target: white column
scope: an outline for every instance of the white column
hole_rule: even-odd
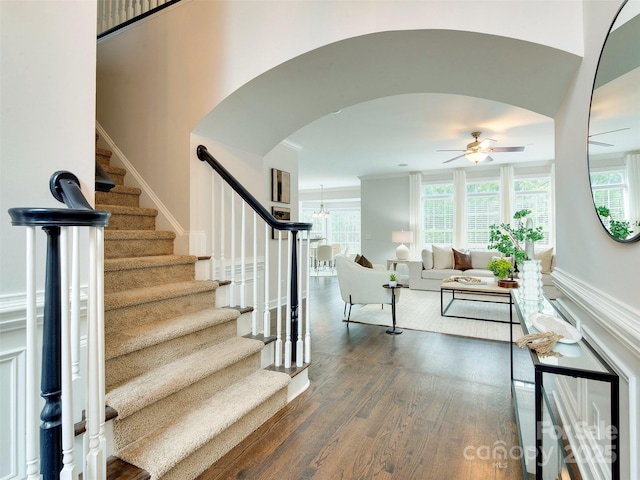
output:
[[[454,202],[454,222],[453,245],[457,247],[465,247],[467,242],[466,237],[466,174],[464,169],[458,169],[453,172],[454,176],[453,184],[454,188],[454,192],[453,196]]]
[[[423,241],[424,235],[423,230],[421,201],[422,189],[422,174],[419,172],[410,172],[409,179],[409,191],[410,195],[409,212],[409,230],[414,232],[413,242],[410,246],[410,259],[418,258],[423,246]]]
[[[500,179],[501,183],[500,185],[502,205],[501,214],[501,223],[510,223],[515,212],[514,170],[512,165],[506,165],[500,167]]]
[[[628,154],[625,160],[626,164],[628,188],[628,214],[627,219],[631,224],[631,229],[634,233],[632,235],[636,234],[640,231],[640,227],[635,226],[635,222],[640,220],[640,154]]]

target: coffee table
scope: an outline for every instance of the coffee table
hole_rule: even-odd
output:
[[[497,283],[490,278],[481,278],[481,283],[462,283],[458,281],[452,281],[452,279],[461,276],[456,276],[444,281],[440,287],[441,315],[445,317],[462,318],[477,320],[489,321],[501,323],[514,323],[513,318],[511,289],[498,286]],[[509,322],[497,319],[482,318],[447,314],[447,312],[456,299],[458,301],[475,301],[480,302],[503,303],[509,306]],[[452,297],[445,306],[444,298],[445,292],[450,293]],[[461,293],[465,295],[465,298],[460,297]],[[479,296],[476,299],[468,297]],[[498,298],[505,299],[499,302]],[[491,300],[494,296],[497,300]]]

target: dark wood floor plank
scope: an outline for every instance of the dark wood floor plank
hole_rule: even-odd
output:
[[[504,343],[406,330],[402,335],[392,336],[384,333],[385,327],[357,324],[346,325],[342,320],[343,305],[340,299],[335,278],[312,277],[313,343],[312,363],[309,369],[311,384],[307,390],[200,476],[200,480],[242,479],[261,480],[277,479],[314,480],[355,479],[398,480],[455,479],[466,480],[522,480],[519,458],[496,458],[491,449],[504,445],[507,450],[517,445],[518,439],[512,411],[509,380],[509,346]],[[528,352],[523,352],[519,362],[526,366]]]

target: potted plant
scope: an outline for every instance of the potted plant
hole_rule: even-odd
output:
[[[603,224],[606,228],[608,223],[608,229],[612,237],[621,240],[625,239],[634,232],[629,228],[631,227],[630,222],[626,221],[616,220],[611,217],[609,208],[605,206],[600,206],[596,208],[598,214],[601,218]],[[608,218],[608,222],[605,222],[605,218]]]
[[[513,270],[513,266],[510,260],[504,256],[500,258],[495,258],[488,263],[486,268],[492,272],[497,279],[502,280],[507,278],[511,274]]]
[[[487,249],[493,250],[497,250],[504,254],[513,258],[516,266],[527,260],[533,260],[533,246],[534,242],[544,239],[541,226],[534,228],[531,225],[531,220],[526,218],[532,211],[524,209],[515,213],[513,217],[516,221],[515,227],[509,224],[490,225],[490,244]]]
[[[391,273],[389,277],[389,286],[392,287],[396,287],[397,285],[397,277],[395,273]]]

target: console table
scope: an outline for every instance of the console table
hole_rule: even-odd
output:
[[[539,480],[549,478],[583,478],[579,471],[587,469],[591,472],[590,478],[603,478],[620,479],[619,448],[619,377],[592,347],[584,337],[576,343],[556,343],[553,351],[561,356],[538,356],[535,351],[529,350],[532,363],[515,374],[513,369],[514,349],[518,349],[517,345],[511,344],[511,379],[513,400],[522,450],[521,458],[524,478],[535,478]],[[538,333],[530,319],[531,314],[542,313],[566,320],[545,297],[532,304],[521,299],[519,291],[515,288],[512,292],[514,308],[524,334]]]

